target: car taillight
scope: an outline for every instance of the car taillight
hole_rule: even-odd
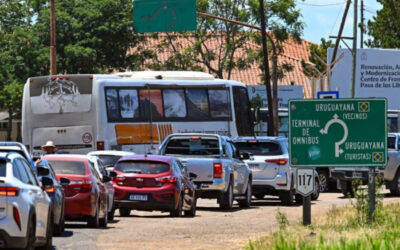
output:
[[[45,192],[48,193],[55,193],[55,191],[56,189],[54,185],[49,188],[45,189]]]
[[[274,163],[278,165],[286,165],[288,161],[289,160],[285,158],[281,158],[279,159],[269,159],[265,160],[265,162],[270,163]]]
[[[13,187],[0,187],[0,196],[4,196],[13,197],[18,196],[19,192],[19,188]]]
[[[21,222],[19,213],[17,208],[15,207],[13,207],[13,215],[14,219],[20,230],[21,230]]]
[[[177,179],[176,177],[170,176],[165,176],[163,177],[159,177],[154,179],[157,181],[157,182],[162,184],[169,183],[176,183]]]
[[[97,141],[97,150],[104,150],[104,141]]]
[[[92,182],[90,181],[75,181],[70,183],[69,187],[76,192],[90,192],[92,189]]]
[[[213,178],[222,178],[222,163],[214,163],[213,168]]]

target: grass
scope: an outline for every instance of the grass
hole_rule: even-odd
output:
[[[295,249],[307,250],[320,249],[324,250],[371,249],[381,250],[386,249],[400,249],[400,204],[397,203],[379,207],[376,211],[373,222],[360,219],[360,210],[354,206],[340,207],[332,207],[328,213],[322,216],[313,219],[313,225],[305,227],[298,223],[288,225],[284,214],[278,210],[277,214],[277,221],[280,225],[279,230],[273,232],[268,235],[249,242],[245,249],[269,249],[278,250]]]

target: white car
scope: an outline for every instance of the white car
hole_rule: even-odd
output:
[[[234,141],[239,150],[240,153],[246,152],[254,155],[245,161],[249,166],[253,174],[253,183],[252,181],[253,195],[258,199],[263,199],[265,195],[269,195],[278,196],[283,204],[288,205],[293,204],[295,200],[300,203],[302,197],[296,193],[295,186],[295,170],[291,168],[289,162],[288,139],[285,137],[237,137]],[[319,180],[317,175],[316,180],[316,190],[312,195],[312,200],[318,199],[319,193]]]
[[[120,158],[124,156],[129,155],[135,154],[134,152],[124,151],[109,150],[106,150],[102,151],[93,151],[88,153],[87,155],[92,156],[98,156],[102,162],[108,172],[112,171],[114,167],[114,165]]]
[[[46,249],[51,249],[52,245],[52,236],[53,218],[51,206],[51,200],[44,190],[52,186],[54,181],[43,176],[41,185],[38,181],[30,164],[24,157],[17,153],[11,152],[0,152],[0,248],[21,248],[32,249],[35,247],[40,247]]]

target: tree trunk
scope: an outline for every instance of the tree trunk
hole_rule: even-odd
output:
[[[273,119],[274,126],[273,136],[278,136],[279,132],[279,125],[278,106],[278,80],[277,73],[278,69],[277,64],[277,55],[274,53],[272,60],[273,74],[273,112],[274,120]]]
[[[9,116],[8,119],[7,137],[7,141],[12,141],[11,137],[12,127],[13,111],[12,109],[8,109]]]

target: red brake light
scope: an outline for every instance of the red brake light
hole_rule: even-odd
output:
[[[53,186],[47,189],[45,189],[45,192],[48,193],[55,193],[56,188],[55,188],[54,184]]]
[[[222,163],[214,163],[213,168],[214,166],[213,174],[213,178],[222,178]]]
[[[19,188],[13,187],[0,187],[0,196],[6,196],[13,197],[18,196],[19,190]]]
[[[200,140],[201,139],[200,136],[194,136],[190,138],[193,140]]]
[[[251,143],[257,143],[257,140],[249,140],[246,142]]]
[[[123,185],[123,181],[125,181],[126,177],[122,175],[118,175],[118,176],[114,178],[114,182],[118,183],[116,184],[119,185]]]
[[[97,150],[104,150],[104,141],[97,141]]]
[[[279,159],[269,159],[265,160],[265,162],[270,163],[274,163],[278,165],[286,165],[288,161],[289,160],[285,158],[281,158]]]
[[[74,181],[69,184],[69,188],[76,192],[82,192],[80,193],[86,192],[90,192],[92,189],[92,182],[90,181]]]
[[[13,207],[13,215],[14,219],[20,230],[21,230],[21,222],[19,213],[17,208],[15,207]]]
[[[169,183],[176,183],[177,179],[176,177],[169,176],[165,176],[163,177],[159,177],[154,179],[157,181],[157,182],[162,184]]]

